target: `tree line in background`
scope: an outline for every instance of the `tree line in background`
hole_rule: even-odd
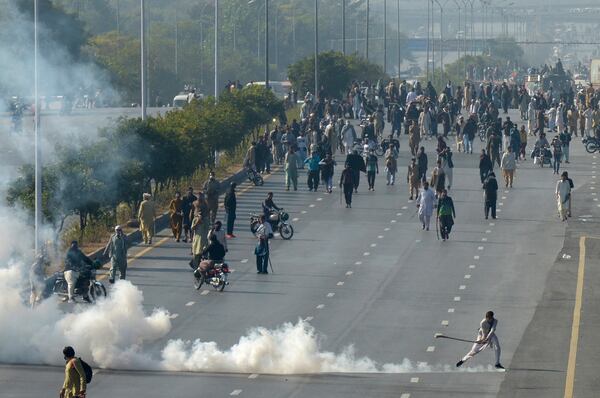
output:
[[[100,139],[95,143],[78,147],[58,147],[56,163],[44,166],[43,179],[43,213],[45,221],[53,225],[58,234],[62,229],[65,219],[73,214],[79,216],[79,231],[82,237],[89,221],[106,220],[107,225],[114,225],[116,208],[120,204],[125,203],[133,210],[137,209],[143,193],[152,191],[155,195],[176,186],[200,169],[210,167],[214,164],[214,151],[232,152],[250,134],[255,133],[275,117],[285,120],[283,104],[269,91],[257,85],[243,89],[224,93],[217,102],[211,96],[204,100],[194,101],[181,110],[167,112],[164,116],[150,117],[145,121],[138,119],[120,119],[114,126],[100,130]],[[29,165],[21,168],[19,178],[12,183],[8,191],[7,200],[10,205],[22,206],[33,215],[34,203],[34,168]]]
[[[139,103],[140,17],[139,0],[40,0],[40,23],[51,33],[44,40],[64,43],[70,58],[69,62],[88,61],[100,66],[98,81],[105,81],[120,92],[120,105]],[[214,2],[210,0],[147,0],[148,85],[150,105],[170,103],[177,92],[186,84],[196,86],[201,93],[213,93],[214,23]],[[264,2],[258,0],[250,4],[247,0],[220,1],[219,39],[220,43],[219,83],[223,88],[227,81],[239,80],[243,83],[264,80],[265,29]],[[288,65],[314,53],[314,13],[312,2],[289,0],[270,0],[269,4],[270,66],[271,80],[287,79]],[[322,1],[319,10],[319,51],[342,51],[341,2]],[[364,3],[348,1],[347,6],[347,53],[364,54],[366,46],[364,35],[366,21]],[[371,38],[369,49],[371,63],[381,64],[383,60],[382,25],[382,10],[373,6],[371,12]],[[397,58],[396,32],[391,22],[388,27],[388,69],[394,70]],[[32,19],[32,1],[17,0],[20,9]],[[404,59],[411,59],[411,54],[404,46],[401,50]],[[94,92],[105,87],[85,87],[89,91]],[[43,46],[51,53],[53,46]],[[21,52],[29,47],[20,44]],[[402,45],[407,44],[403,35]],[[57,96],[65,93],[50,93]]]

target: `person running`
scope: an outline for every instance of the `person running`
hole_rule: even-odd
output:
[[[346,208],[351,208],[354,185],[353,171],[350,164],[346,164],[345,168],[342,172],[340,179],[339,187],[344,189],[343,190],[346,204]]]
[[[379,172],[378,163],[378,159],[373,150],[370,150],[368,156],[366,157],[366,161],[367,177],[368,181],[369,191],[374,191],[375,177]]]
[[[455,208],[451,197],[447,195],[447,190],[443,189],[437,205],[437,216],[439,221],[440,229],[440,233],[443,241],[449,240],[449,235],[454,224],[454,218],[456,218]]]
[[[417,197],[419,193],[420,177],[419,169],[415,158],[413,157],[408,167],[407,178],[407,182],[409,185],[409,191],[410,193],[409,200],[412,200]],[[413,195],[414,192],[414,197]]]
[[[516,159],[514,151],[513,153],[513,149],[510,145],[504,153],[501,162],[501,167],[503,174],[505,182],[505,186],[512,188],[514,175],[514,172],[516,168]]]
[[[491,215],[493,219],[496,219],[496,208],[498,185],[497,180],[494,172],[490,172],[483,184],[484,194],[484,205],[485,219],[488,219],[489,213],[491,209]]]
[[[555,193],[557,201],[557,207],[559,216],[561,219],[561,221],[566,221],[568,216],[569,208],[569,204],[571,197],[571,183],[569,180],[567,171],[561,174],[561,179],[556,183]]]
[[[433,190],[429,189],[429,183],[425,181],[422,189],[419,193],[416,200],[416,204],[418,208],[418,213],[419,219],[422,225],[422,229],[429,231],[431,217],[433,213],[434,207],[435,195]]]
[[[493,348],[495,355],[495,369],[504,369],[500,362],[501,348],[496,333],[498,322],[494,317],[493,311],[489,311],[485,314],[485,318],[481,321],[476,341],[473,345],[471,349],[462,359],[457,362],[456,367],[460,367],[468,360],[472,358],[477,354],[487,348]]]
[[[443,168],[441,159],[438,159],[436,166],[432,172],[430,185],[434,188],[436,193],[436,197],[439,197],[440,193],[445,189],[446,176]]]

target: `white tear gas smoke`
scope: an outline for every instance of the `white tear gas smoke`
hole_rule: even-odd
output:
[[[225,350],[220,349],[215,342],[168,340],[160,355],[153,355],[147,351],[147,346],[167,336],[171,328],[169,312],[157,308],[149,316],[143,311],[143,293],[128,281],[119,281],[106,300],[100,300],[95,306],[81,306],[72,313],[64,313],[56,300],[50,299],[33,309],[24,304],[22,296],[13,285],[15,281],[21,280],[21,272],[17,266],[0,269],[0,322],[3,326],[0,332],[0,339],[11,344],[0,344],[0,362],[38,364],[61,364],[61,348],[66,345],[74,346],[78,355],[101,368],[139,370],[281,374],[352,373],[404,373],[453,371],[450,365],[431,366],[425,363],[412,364],[407,358],[400,364],[388,364],[380,365],[367,357],[357,358],[352,347],[348,347],[338,354],[322,350],[315,329],[306,322],[286,323],[273,330],[262,328],[252,329],[233,346]],[[464,369],[463,371],[486,371],[481,367]]]

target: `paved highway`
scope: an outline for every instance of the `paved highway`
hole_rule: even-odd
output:
[[[281,170],[274,171],[263,187],[249,188],[239,196],[237,239],[229,241],[228,263],[235,270],[224,293],[194,290],[188,265],[189,245],[168,239],[170,231],[162,230],[154,248],[135,247],[130,255],[145,253],[130,264],[130,280],[143,291],[146,311],[161,307],[174,314],[169,335],[145,349],[156,356],[168,339],[213,341],[226,351],[256,326],[274,329],[286,322],[307,321],[319,335],[320,351],[339,354],[352,345],[358,358],[367,357],[380,364],[396,364],[389,373],[344,373],[269,375],[255,370],[268,365],[243,363],[243,373],[221,373],[233,364],[223,360],[208,367],[217,371],[204,373],[98,370],[89,389],[89,397],[116,397],[142,394],[146,397],[409,397],[460,397],[533,396],[558,397],[564,394],[577,273],[560,261],[566,250],[578,262],[571,231],[557,218],[554,191],[556,178],[548,168],[541,169],[528,161],[520,164],[513,189],[499,188],[498,220],[484,220],[477,155],[455,153],[454,181],[451,192],[458,214],[450,242],[437,241],[435,231],[422,231],[406,186],[407,142],[403,135],[397,185],[386,187],[382,164],[375,191],[367,193],[364,178],[351,210],[340,204],[339,193],[308,192],[304,183],[298,192],[285,192]],[[252,239],[245,214],[259,210],[267,191],[274,191],[276,203],[289,211],[296,232],[291,241],[272,240],[273,274],[256,275]],[[41,397],[60,387],[63,371],[60,367],[0,366],[0,397]],[[569,229],[595,222],[600,213],[595,200],[596,157],[586,154],[575,139],[569,171],[578,189],[574,194],[574,218],[569,223]],[[504,373],[493,370],[493,351],[484,351],[459,371],[453,365],[470,349],[470,344],[434,339],[436,331],[469,339],[475,337],[478,325],[487,309],[496,312]],[[574,384],[578,396],[593,397],[593,384]],[[567,266],[571,273],[557,289],[555,276]],[[294,365],[300,360],[289,352],[280,362]],[[433,165],[434,141],[424,142]],[[543,360],[546,351],[555,355],[551,366]],[[531,338],[532,333],[541,331],[542,338]],[[294,346],[294,333],[285,338]],[[564,305],[551,309],[556,299]],[[585,220],[579,217],[585,202]],[[350,370],[360,367],[347,361]]]

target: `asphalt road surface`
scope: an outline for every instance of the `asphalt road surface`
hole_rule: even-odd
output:
[[[534,166],[530,160],[520,163],[512,190],[504,187],[499,179],[498,220],[484,220],[478,168],[480,142],[475,142],[475,155],[455,153],[454,181],[450,193],[456,205],[456,223],[448,243],[437,240],[435,230],[421,231],[414,202],[408,200],[406,169],[409,158],[407,140],[403,134],[397,183],[386,187],[383,161],[374,192],[367,192],[364,174],[351,210],[342,205],[337,187],[332,194],[308,192],[302,172],[299,192],[285,192],[281,169],[268,176],[263,187],[251,188],[240,195],[236,231],[238,238],[229,241],[228,262],[233,270],[228,288],[221,294],[208,288],[194,291],[188,265],[190,245],[167,240],[131,263],[128,275],[133,283],[143,290],[147,311],[160,306],[177,315],[167,338],[198,339],[217,342],[222,349],[232,346],[253,326],[272,327],[306,318],[321,336],[321,351],[339,352],[352,344],[358,357],[366,356],[379,363],[402,363],[406,357],[414,366],[405,373],[292,375],[180,373],[98,370],[88,391],[89,397],[122,397],[140,394],[145,397],[446,397],[560,397],[564,395],[576,290],[578,251],[573,241],[577,226],[595,225],[581,233],[593,234],[600,213],[595,194],[596,158],[585,152],[576,138],[572,144],[569,172],[578,189],[574,194],[573,218],[568,224],[558,221],[554,196],[556,178],[550,168]],[[274,191],[275,202],[288,211],[296,233],[290,241],[274,239],[270,250],[275,273],[257,276],[253,252],[254,242],[248,227],[247,212],[258,211],[267,191]],[[0,366],[0,397],[52,397],[62,382],[62,367]],[[485,350],[459,371],[453,366],[469,349],[471,344],[434,339],[435,332],[474,339],[480,320],[489,309],[499,318],[498,334],[506,373],[493,370],[493,351]],[[582,327],[582,338],[589,346],[578,349],[583,361],[574,385],[576,397],[596,397],[595,377],[587,366],[596,364],[585,350],[593,349],[593,331]],[[431,172],[434,161],[434,141],[425,141]],[[595,311],[584,288],[584,310]],[[590,273],[599,265],[588,255]],[[337,179],[344,161],[338,154]],[[147,350],[159,350],[166,338]],[[131,257],[145,248],[137,247],[130,251]],[[155,242],[171,235],[166,229]],[[571,260],[561,263],[567,249]],[[585,221],[580,215],[585,203]],[[564,278],[556,281],[555,271]],[[543,355],[552,355],[552,363]]]

